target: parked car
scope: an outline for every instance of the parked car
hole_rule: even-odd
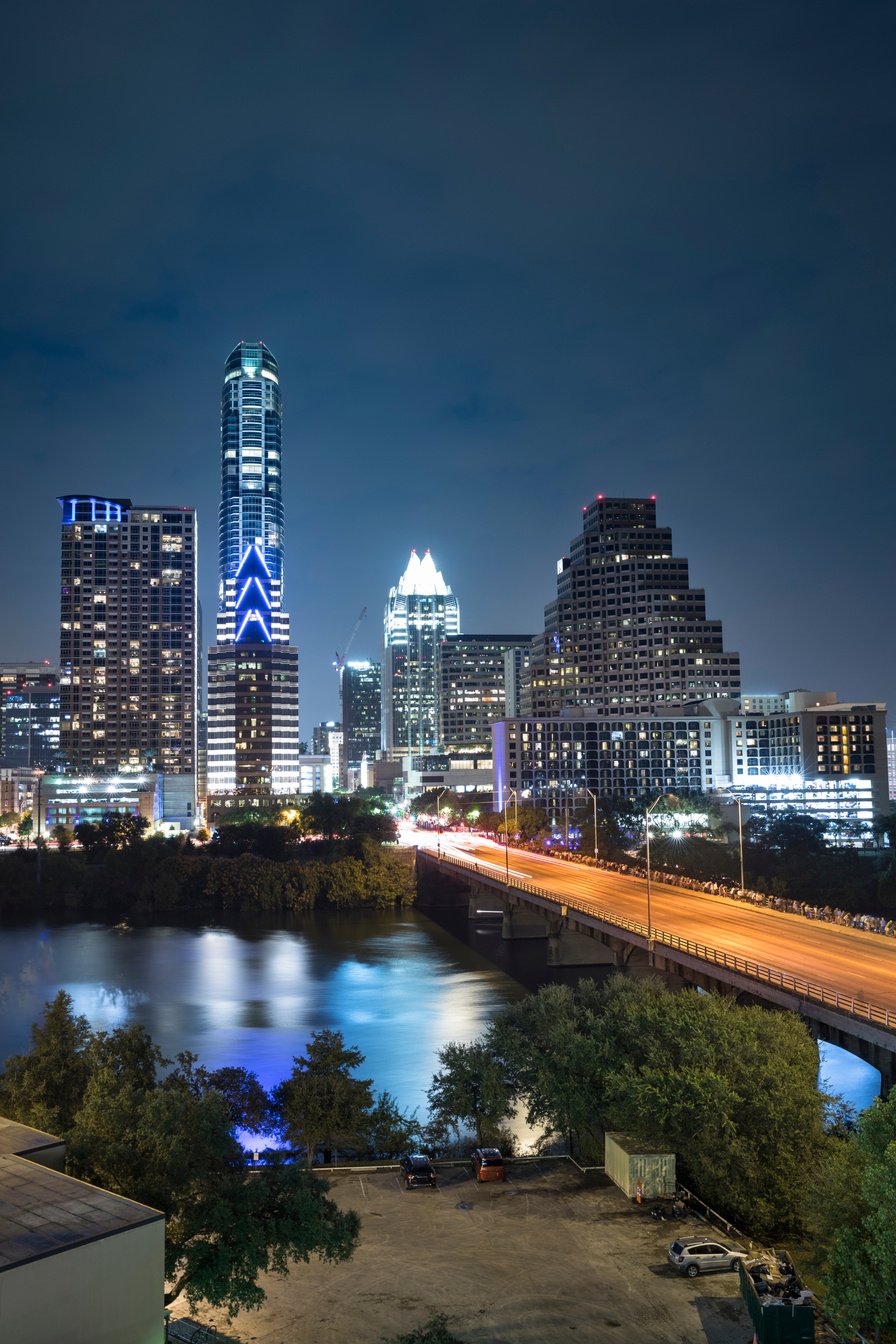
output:
[[[427,1155],[411,1154],[402,1158],[400,1162],[401,1173],[405,1188],[410,1189],[420,1186],[436,1187],[437,1183],[437,1175]]]
[[[471,1159],[475,1177],[478,1182],[495,1181],[504,1181],[506,1177],[506,1170],[503,1157],[499,1149],[492,1147],[484,1147],[474,1150]]]
[[[694,1277],[703,1272],[718,1270],[735,1270],[738,1262],[746,1258],[747,1253],[737,1248],[729,1247],[718,1241],[705,1237],[676,1239],[669,1248],[668,1255],[671,1266],[676,1270],[690,1277]]]

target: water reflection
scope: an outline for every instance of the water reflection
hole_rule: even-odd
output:
[[[60,987],[71,993],[76,1007],[96,1028],[109,1029],[134,1021],[144,1024],[167,1057],[191,1049],[209,1069],[235,1063],[256,1071],[266,1089],[287,1075],[315,1029],[334,1027],[366,1056],[365,1074],[373,1078],[377,1089],[390,1091],[404,1108],[422,1108],[439,1048],[448,1041],[473,1039],[504,1004],[524,994],[522,987],[444,930],[414,912],[306,919],[275,929],[256,924],[238,929],[135,928],[126,933],[89,924],[7,931],[0,945],[0,1058],[27,1048],[30,1027]]]
[[[367,1057],[364,1072],[406,1108],[423,1112],[438,1049],[447,1042],[473,1040],[502,1006],[520,997],[543,976],[543,950],[526,944],[501,944],[500,929],[467,931],[465,921],[455,934],[415,912],[296,917],[270,928],[259,922],[235,928],[135,928],[125,932],[92,924],[6,929],[0,942],[0,1059],[28,1048],[31,1025],[60,988],[65,988],[94,1027],[106,1030],[132,1022],[143,1023],[168,1058],[189,1049],[209,1068],[239,1064],[256,1072],[267,1089],[286,1076],[315,1028],[335,1028]],[[843,1093],[859,1110],[871,1103],[879,1087],[879,1074],[863,1062],[833,1046],[821,1045],[821,1075],[829,1090]]]

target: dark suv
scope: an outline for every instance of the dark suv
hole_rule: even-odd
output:
[[[437,1183],[437,1175],[428,1157],[420,1154],[412,1154],[402,1158],[400,1163],[401,1175],[405,1188],[410,1189],[420,1186],[436,1187]]]

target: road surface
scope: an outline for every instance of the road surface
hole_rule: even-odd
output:
[[[731,899],[654,881],[651,885],[651,927],[766,965],[896,1013],[896,939],[754,906]],[[647,881],[511,848],[509,856],[509,874],[531,882],[561,897],[566,896],[647,925]],[[448,832],[441,836],[442,853],[491,866],[500,877],[505,874],[505,847],[478,836]],[[420,830],[413,838],[420,847],[435,851],[438,841],[435,833]]]

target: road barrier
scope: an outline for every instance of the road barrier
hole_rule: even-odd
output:
[[[498,865],[483,864],[455,857],[426,855],[438,863],[466,869],[559,907],[572,908],[614,928],[622,929],[643,939],[647,948],[659,944],[733,971],[746,977],[793,993],[801,998],[833,1008],[853,1018],[896,1031],[896,1012],[766,965],[679,936],[652,926],[649,931],[644,924],[576,897],[549,891],[512,874],[502,873]]]

